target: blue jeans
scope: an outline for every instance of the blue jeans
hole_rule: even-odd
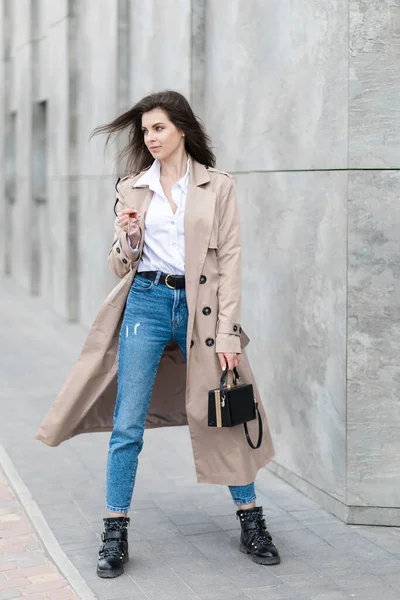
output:
[[[118,388],[114,418],[114,427],[110,440],[107,468],[106,502],[108,511],[124,513],[129,509],[133,492],[138,463],[138,456],[142,449],[145,423],[157,370],[164,348],[169,341],[177,342],[186,360],[186,344],[188,313],[185,290],[173,290],[158,282],[160,273],[154,282],[139,275],[135,277],[128,296],[119,338],[118,375]],[[243,486],[229,486],[234,504],[249,504],[256,499],[254,483]]]

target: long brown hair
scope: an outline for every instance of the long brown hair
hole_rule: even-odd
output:
[[[188,154],[194,159],[207,167],[214,167],[216,159],[211,147],[211,141],[205,130],[203,125],[195,115],[187,99],[180,93],[170,90],[166,90],[146,96],[138,102],[130,109],[109,123],[98,127],[93,131],[92,136],[102,133],[107,133],[106,146],[113,135],[128,128],[128,144],[121,150],[120,159],[127,157],[126,170],[128,174],[136,174],[150,166],[154,159],[144,143],[144,138],[142,128],[142,115],[154,109],[162,109],[177,128],[185,132],[185,147]]]

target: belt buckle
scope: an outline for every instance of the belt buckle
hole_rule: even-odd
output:
[[[175,275],[171,274],[168,274],[165,278],[165,283],[168,288],[172,289],[176,289],[176,287],[174,287],[168,283],[168,278]]]

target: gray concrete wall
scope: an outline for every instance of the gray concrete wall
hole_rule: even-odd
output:
[[[87,140],[94,127],[115,117],[147,93],[169,87],[186,94],[211,135],[218,157],[218,166],[235,176],[242,219],[244,258],[244,297],[243,324],[252,339],[249,351],[271,422],[277,453],[271,469],[349,522],[400,523],[400,416],[398,404],[399,383],[399,208],[400,76],[398,61],[400,46],[400,7],[397,0],[281,0],[242,2],[238,0],[147,1],[129,0],[7,0],[0,4],[2,62],[0,71],[0,165],[1,268],[30,292],[39,295],[62,316],[89,325],[98,307],[115,281],[105,264],[113,226],[114,181],[122,167],[115,164],[112,151],[104,154],[104,139]]]

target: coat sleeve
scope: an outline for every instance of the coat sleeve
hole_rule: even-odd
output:
[[[114,237],[112,245],[108,255],[108,263],[113,273],[118,277],[122,279],[130,270],[135,268],[139,262],[140,258],[140,249],[132,249],[126,232],[120,227],[116,221],[114,225]],[[119,189],[119,185],[117,183],[117,198],[116,205],[120,211],[128,206],[124,201],[123,195]]]
[[[240,323],[241,317],[241,243],[239,215],[236,200],[234,182],[229,175],[228,183],[221,194],[219,206],[219,218],[217,255],[219,276],[218,291],[218,315],[215,352],[226,352],[241,353],[240,341],[241,327]]]

